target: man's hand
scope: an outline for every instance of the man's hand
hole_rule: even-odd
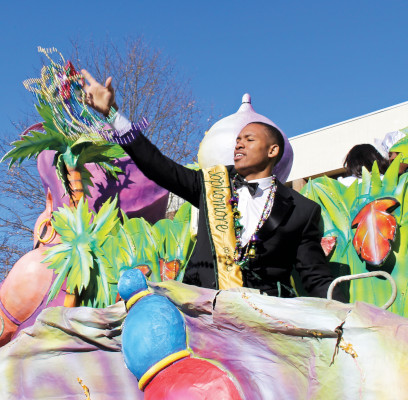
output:
[[[111,84],[112,80],[112,77],[108,77],[106,81],[104,86],[95,80],[89,72],[82,68],[81,72],[85,78],[88,83],[85,83],[84,88],[86,95],[85,99],[87,104],[97,111],[101,113],[106,117],[108,116],[111,107],[118,109],[115,100],[115,95],[114,90]]]

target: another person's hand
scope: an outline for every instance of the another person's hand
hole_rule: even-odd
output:
[[[115,100],[115,95],[114,90],[111,84],[113,78],[108,77],[106,81],[104,86],[95,80],[89,72],[82,68],[81,72],[86,80],[87,81],[84,86],[84,89],[86,93],[86,97],[85,99],[87,104],[97,111],[101,113],[106,117],[108,116],[110,111],[111,107],[118,109]]]

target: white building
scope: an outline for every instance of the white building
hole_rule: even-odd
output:
[[[350,149],[355,145],[364,143],[375,144],[374,139],[383,139],[386,133],[408,127],[408,101],[390,107],[319,129],[293,137],[289,139],[294,151],[294,162],[288,180],[295,190],[300,190],[309,178],[314,178],[323,175],[333,176],[344,172],[343,164],[346,156]]]

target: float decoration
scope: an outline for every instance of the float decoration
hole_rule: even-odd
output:
[[[337,277],[344,275],[364,273],[379,268],[391,274],[397,284],[398,292],[397,299],[389,310],[403,316],[408,316],[407,270],[408,260],[408,199],[406,195],[408,186],[408,174],[404,174],[399,178],[399,165],[402,158],[400,153],[387,170],[382,180],[376,163],[374,163],[371,174],[363,167],[361,184],[357,180],[348,188],[336,180],[324,176],[309,181],[302,191],[305,196],[315,201],[321,206],[324,229],[324,236],[336,236],[336,246],[329,260],[333,275]],[[353,222],[363,211],[364,207],[377,200],[388,198],[394,199],[386,201],[384,207],[390,206],[387,218],[391,224],[389,238],[393,237],[392,232],[393,218],[396,222],[394,242],[386,240],[391,248],[382,263],[381,268],[377,264],[373,265],[360,256],[352,244],[356,234]],[[363,301],[380,306],[386,303],[391,294],[391,289],[385,280],[374,277],[367,279],[352,280],[346,290],[350,297],[350,302]],[[365,248],[372,248],[376,246],[373,242],[377,235],[370,235],[369,241],[365,242]],[[297,287],[298,292],[303,293],[301,288]],[[379,254],[386,254],[384,249]],[[359,230],[356,241],[359,239]]]
[[[170,364],[191,354],[187,351],[185,324],[182,315],[172,303],[165,297],[152,294],[148,289],[144,276],[139,270],[128,270],[123,273],[118,285],[119,295],[125,300],[128,313],[122,329],[122,350],[126,365],[139,381],[139,387],[142,391],[154,375],[153,370],[157,373],[161,370],[154,365],[165,359],[171,359]]]
[[[388,152],[393,152],[402,153],[402,162],[407,163],[408,161],[408,127],[405,128],[398,131],[401,132],[406,136],[404,137],[403,137],[399,140],[393,145],[391,147]]]
[[[195,240],[190,231],[191,207],[190,203],[184,203],[177,212],[173,220],[165,219],[160,220],[153,225],[151,225],[142,218],[138,218],[128,219],[125,215],[118,236],[117,252],[115,258],[123,268],[137,268],[143,271],[148,271],[149,275],[149,280],[157,282],[173,279],[180,281],[183,279],[185,268],[194,248]]]
[[[379,266],[386,260],[391,250],[391,242],[394,241],[397,230],[397,225],[395,217],[390,213],[400,205],[398,201],[392,198],[382,198],[373,201],[364,206],[353,220],[351,224],[351,228],[357,228],[353,240],[353,245],[357,253],[370,265]]]
[[[117,158],[127,155],[120,146],[106,141],[103,136],[109,137],[114,133],[111,127],[85,105],[85,92],[82,87],[83,81],[82,75],[76,72],[71,63],[67,63],[65,67],[53,61],[48,55],[58,51],[54,49],[44,49],[39,46],[39,51],[45,54],[51,62],[48,66],[43,66],[40,79],[29,79],[23,83],[28,90],[33,92],[38,103],[35,107],[43,120],[42,126],[44,132],[30,130],[17,141],[12,143],[13,147],[0,161],[10,159],[10,168],[15,162],[19,164],[26,158],[37,157],[44,150],[55,150],[54,164],[59,178],[69,196],[74,207],[83,195],[90,195],[88,186],[92,186],[91,175],[85,165],[87,163],[96,163],[106,172],[117,178],[117,174],[123,171],[112,162]],[[59,53],[61,60],[65,63],[63,56]],[[33,128],[40,128],[37,123]]]
[[[106,201],[98,212],[89,210],[88,201],[81,198],[76,208],[72,209],[66,206],[53,213],[52,226],[60,236],[61,243],[54,246],[45,252],[46,256],[43,262],[50,263],[50,267],[58,275],[49,291],[48,303],[58,294],[65,280],[67,287],[72,292],[77,291],[82,306],[105,307],[115,303],[117,294],[117,284],[121,271],[136,268],[148,275],[150,280],[158,282],[171,279],[182,280],[185,268],[195,244],[190,232],[191,205],[185,202],[172,220],[163,219],[152,225],[142,218],[128,218],[122,213],[123,223],[121,223],[118,216],[117,199]]]
[[[265,399],[302,399],[306,395],[313,400],[366,398],[375,399],[403,399],[408,391],[407,373],[408,333],[407,319],[366,303],[346,304],[315,298],[286,299],[264,296],[252,292],[218,291],[190,286],[173,281],[158,283],[148,283],[149,290],[165,297],[178,308],[185,320],[189,348],[194,356],[209,360],[232,374],[244,400]],[[20,333],[18,338],[0,349],[0,374],[4,377],[0,390],[0,398],[25,398],[43,400],[68,397],[81,399],[85,397],[76,379],[80,377],[89,389],[91,398],[144,399],[150,384],[144,393],[139,390],[135,376],[125,367],[121,350],[122,345],[121,326],[126,316],[124,302],[102,309],[85,307],[68,309],[60,307],[45,309],[33,326]],[[373,362],[373,350],[376,358],[382,362]],[[186,392],[195,400],[194,393]],[[220,398],[214,395],[210,400]],[[171,385],[171,379],[165,383]]]
[[[241,400],[238,390],[226,372],[206,360],[192,358],[187,346],[187,339],[184,318],[175,305],[164,296],[156,294],[148,289],[145,278],[139,270],[128,270],[122,275],[118,286],[121,297],[125,300],[128,313],[122,329],[122,349],[126,365],[139,380],[139,388],[145,392],[145,399],[151,399],[172,400],[176,395],[178,400],[202,399]]]
[[[105,255],[111,251],[111,242],[107,240],[116,228],[119,221],[116,206],[117,200],[106,201],[97,214],[89,210],[87,201],[80,198],[76,209],[71,209],[65,205],[63,209],[53,213],[52,225],[61,238],[61,243],[44,252],[46,256],[43,262],[48,263],[58,276],[51,287],[48,299],[48,303],[58,294],[65,279],[67,279],[67,288],[72,293],[76,290],[86,306],[103,307],[115,303],[116,293],[112,294],[110,285],[117,283],[119,270],[106,259]]]

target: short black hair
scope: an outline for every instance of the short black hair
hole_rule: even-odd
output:
[[[267,123],[258,121],[254,121],[247,124],[247,125],[251,124],[255,124],[262,125],[267,131],[273,142],[279,146],[279,152],[277,156],[276,157],[275,165],[279,162],[283,155],[284,151],[284,147],[285,143],[284,138],[281,132],[275,127]]]
[[[362,177],[362,167],[364,166],[367,170],[371,172],[374,161],[376,161],[381,174],[384,174],[387,169],[388,165],[387,161],[376,149],[373,145],[369,144],[360,144],[353,147],[349,152],[346,157],[345,161],[343,165],[346,170],[347,174],[360,178]]]

